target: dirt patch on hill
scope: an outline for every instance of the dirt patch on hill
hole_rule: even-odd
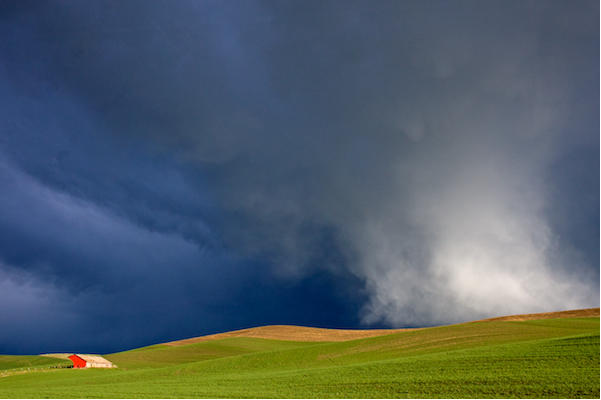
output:
[[[316,328],[299,326],[283,325],[274,325],[272,326],[264,326],[198,337],[165,343],[166,345],[175,346],[201,342],[205,341],[235,337],[247,337],[268,339],[311,342],[338,342],[391,334],[403,331],[407,331],[412,329],[384,329],[358,330],[336,329]]]
[[[542,313],[526,314],[506,316],[487,319],[480,321],[521,321],[543,319],[566,318],[575,318],[596,317],[600,317],[600,308],[591,308],[587,309],[571,310],[565,311]],[[474,322],[480,322],[479,320]]]
[[[334,329],[319,328],[285,325],[272,325],[245,329],[210,335],[163,343],[169,346],[176,346],[234,337],[245,337],[306,342],[338,342],[386,335],[424,328],[402,329],[368,329],[364,330]],[[592,317],[600,317],[600,308],[585,309],[532,314],[526,314],[498,317],[473,322],[494,321],[521,321],[538,319]]]

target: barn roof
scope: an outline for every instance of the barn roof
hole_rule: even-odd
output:
[[[112,365],[112,363],[104,358],[100,356],[95,355],[79,354],[74,354],[77,356],[81,358],[87,362],[91,363]]]

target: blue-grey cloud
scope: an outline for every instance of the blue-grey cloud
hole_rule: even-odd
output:
[[[207,329],[230,328],[244,321],[282,322],[283,308],[269,308],[274,299],[300,297],[289,322],[356,324],[382,323],[393,326],[450,322],[506,313],[542,311],[598,305],[599,210],[598,61],[598,5],[594,2],[381,2],[375,6],[359,1],[342,4],[334,2],[124,2],[17,4],[0,19],[6,39],[1,45],[3,186],[10,192],[1,219],[6,235],[0,255],[10,289],[24,281],[24,304],[41,296],[35,290],[45,290],[63,300],[66,290],[110,290],[115,302],[89,295],[83,305],[101,304],[94,312],[132,334],[121,343],[132,343],[139,330],[127,322],[149,317],[151,308],[164,309],[162,322],[176,327],[152,330],[153,339]],[[262,288],[261,300],[246,304],[242,294],[227,299],[222,293],[245,293],[249,287]],[[327,304],[313,320],[305,315],[319,301]],[[235,306],[247,314],[250,303],[256,308],[245,318],[229,314]],[[113,315],[117,300],[132,307]],[[191,317],[194,305],[212,315]],[[358,295],[341,306],[349,289]],[[151,293],[167,293],[158,302]],[[28,211],[8,204],[27,204]]]

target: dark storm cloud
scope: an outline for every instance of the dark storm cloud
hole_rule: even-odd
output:
[[[353,318],[338,299],[358,283],[342,276],[348,288],[339,289],[339,293],[329,293],[338,286],[330,281],[332,277],[321,275],[288,285],[270,278],[263,266],[246,264],[244,269],[232,259],[201,247],[177,235],[151,231],[115,215],[109,210],[49,188],[4,161],[0,168],[0,181],[6,192],[0,201],[2,234],[2,273],[0,277],[4,307],[1,316],[4,328],[0,337],[1,352],[72,351],[112,351],[137,345],[262,323],[284,323],[294,320],[308,324],[352,324]],[[326,316],[314,312],[317,302],[326,305]],[[302,304],[296,305],[297,297],[308,296]],[[274,305],[271,295],[280,297]],[[333,319],[329,312],[339,313]]]
[[[47,82],[39,81],[33,94],[25,82],[3,80],[3,127],[0,178],[3,195],[0,201],[0,251],[2,298],[5,306],[0,316],[4,328],[0,336],[0,353],[63,351],[107,352],[173,339],[262,324],[283,323],[330,326],[353,326],[358,323],[356,309],[363,298],[358,281],[344,273],[336,275],[320,273],[292,282],[274,279],[265,265],[238,257],[234,249],[227,250],[207,223],[219,217],[205,188],[203,175],[187,165],[152,151],[143,143],[107,135],[102,124],[68,92],[46,88]],[[326,253],[328,231],[319,232]],[[357,296],[351,302],[343,301],[350,291]],[[328,249],[327,259],[335,257],[336,249]]]
[[[20,3],[2,14],[2,79],[4,176],[18,176],[47,197],[31,196],[13,187],[13,202],[38,207],[43,229],[15,228],[37,226],[30,213],[4,212],[3,232],[26,230],[5,240],[1,255],[11,288],[26,273],[25,305],[43,289],[62,299],[67,288],[109,287],[115,300],[89,301],[83,304],[99,304],[97,314],[110,314],[118,300],[131,305],[131,311],[113,315],[116,326],[138,332],[127,318],[147,318],[152,307],[164,307],[167,321],[179,321],[179,330],[152,332],[155,338],[202,329],[232,328],[241,317],[191,317],[187,312],[169,313],[193,303],[200,309],[230,310],[244,300],[198,295],[205,287],[228,293],[260,287],[262,296],[246,320],[268,323],[282,311],[268,306],[274,299],[300,297],[292,320],[313,324],[337,321],[354,323],[360,305],[363,323],[431,324],[505,313],[553,310],[598,305],[598,74],[598,5],[594,2],[381,2],[375,5],[364,2],[124,2]],[[67,226],[48,205],[48,198],[76,213],[80,225]],[[367,290],[342,307],[336,292]],[[323,316],[303,317],[321,301]],[[161,302],[142,300],[164,290]],[[137,279],[136,291],[124,294]],[[170,280],[162,281],[168,264]],[[283,293],[280,285],[295,285]]]

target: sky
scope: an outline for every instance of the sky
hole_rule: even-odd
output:
[[[599,306],[599,4],[595,1],[456,0],[452,1],[137,1],[4,1],[0,1],[0,310],[0,354],[67,352],[107,353],[172,340],[261,325],[286,324],[339,328],[409,327],[447,324],[509,314],[542,312]]]

